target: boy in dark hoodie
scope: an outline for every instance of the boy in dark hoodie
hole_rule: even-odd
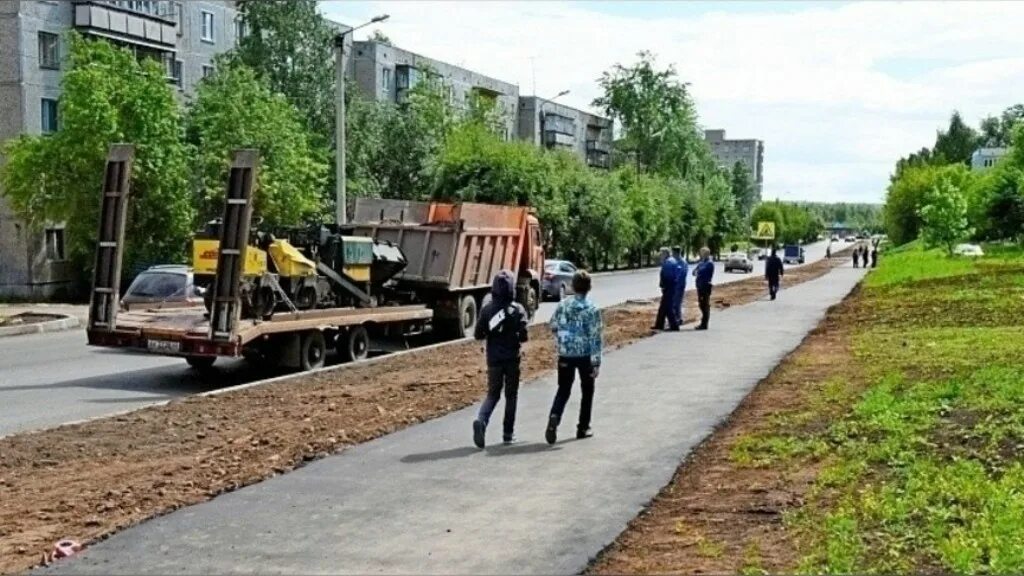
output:
[[[491,300],[484,305],[480,313],[474,334],[477,340],[486,340],[486,357],[488,368],[488,391],[473,425],[474,444],[479,448],[485,448],[486,427],[504,388],[505,394],[505,410],[503,426],[503,442],[513,443],[518,390],[520,381],[520,358],[521,344],[528,340],[528,316],[524,307],[514,300],[515,278],[511,272],[502,269],[495,277],[492,284]]]

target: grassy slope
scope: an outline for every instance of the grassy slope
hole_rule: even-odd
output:
[[[876,571],[1024,572],[1024,341],[1024,254],[1013,248],[987,247],[988,257],[979,260],[953,259],[914,246],[889,254],[866,281],[854,310],[856,370],[833,375],[809,404],[794,412],[779,414],[767,431],[744,438],[732,448],[732,460],[739,465],[788,467],[814,464],[824,466],[806,503],[786,517],[787,526],[798,535],[802,571],[842,573]]]

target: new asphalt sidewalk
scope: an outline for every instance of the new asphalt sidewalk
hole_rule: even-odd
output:
[[[123,532],[48,570],[66,573],[141,574],[208,573],[577,574],[669,480],[682,459],[816,326],[828,307],[840,301],[862,277],[863,270],[839,267],[820,279],[783,290],[776,302],[763,301],[713,314],[709,332],[665,333],[607,354],[596,390],[593,439],[573,440],[578,386],[560,429],[563,439],[551,447],[542,440],[546,414],[555,389],[553,375],[522,388],[519,401],[518,444],[478,450],[471,445],[471,426],[476,406],[377,439],[293,472],[168,515]],[[500,438],[500,405],[488,435],[495,444]]]

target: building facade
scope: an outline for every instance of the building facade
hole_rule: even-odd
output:
[[[726,139],[725,130],[705,130],[705,140],[719,165],[726,169],[731,170],[737,161],[741,163],[747,168],[755,185],[757,200],[761,199],[763,188],[763,173],[764,145],[763,141],[755,139],[746,139],[734,140]]]
[[[346,74],[353,79],[363,94],[378,101],[397,103],[403,102],[408,92],[428,73],[442,78],[448,92],[449,101],[459,109],[468,109],[471,101],[476,98],[492,103],[504,121],[504,138],[509,140],[515,137],[517,129],[519,98],[519,89],[517,85],[499,80],[461,67],[436,60],[377,41],[353,41],[350,54],[346,62]]]
[[[245,33],[232,1],[202,0],[1,0],[0,5],[0,144],[23,134],[43,134],[57,130],[60,124],[59,104],[63,59],[66,54],[65,33],[72,29],[83,35],[105,39],[130,49],[139,57],[153,58],[165,66],[169,82],[177,86],[184,99],[204,76],[213,72],[213,57],[235,46],[238,33]],[[71,276],[64,254],[63,225],[55,222],[41,231],[30,230],[10,210],[0,190],[0,297],[47,298],[66,285]]]
[[[526,96],[519,98],[518,138],[549,149],[564,149],[577,155],[589,166],[610,169],[613,135],[611,119],[589,113],[535,96]]]
[[[998,147],[985,147],[977,150],[972,154],[971,161],[971,169],[974,171],[981,171],[993,167],[1004,156],[1009,152],[1008,148]]]

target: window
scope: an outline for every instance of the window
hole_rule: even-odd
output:
[[[38,32],[39,68],[52,69],[59,69],[60,54],[59,53],[59,38],[56,34],[45,32]]]
[[[214,15],[212,12],[202,11],[202,19],[201,40],[212,43],[215,42],[214,27]]]
[[[179,88],[183,86],[183,60],[174,60],[172,64],[171,77]]]
[[[243,38],[245,38],[248,34],[248,28],[246,23],[242,16],[237,16],[234,23],[235,27],[235,41],[236,45],[240,44]]]
[[[212,65],[204,64],[202,67],[202,75],[203,79],[211,77],[214,73],[214,68]]]
[[[382,67],[381,72],[381,89],[386,92],[390,91],[391,83],[391,78],[392,70],[386,67]]]
[[[41,101],[41,131],[45,134],[56,132],[58,129],[58,100],[43,98]]]
[[[50,228],[45,230],[45,240],[46,256],[49,261],[61,261],[65,260],[64,228]]]
[[[173,15],[176,23],[177,34],[180,36],[183,34],[184,24],[184,10],[182,2],[175,2]]]

